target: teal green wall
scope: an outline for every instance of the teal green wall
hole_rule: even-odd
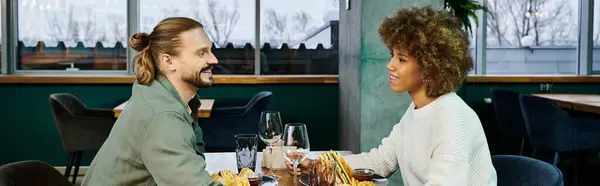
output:
[[[123,101],[128,99],[131,94],[130,85],[26,85],[0,84],[0,145],[1,149],[0,158],[0,164],[23,160],[34,159],[45,161],[55,166],[66,166],[67,153],[63,152],[59,138],[51,112],[48,99],[51,93],[65,92],[73,94],[82,100],[89,107],[104,108],[111,109]],[[302,122],[307,124],[309,129],[309,136],[311,140],[311,150],[324,150],[337,149],[338,112],[338,91],[337,84],[297,84],[291,85],[280,84],[276,85],[216,85],[211,88],[200,90],[199,94],[201,98],[234,98],[247,99],[260,91],[267,90],[273,92],[273,97],[268,109],[281,111],[283,122]],[[94,153],[84,153],[84,159],[81,165],[88,165]]]
[[[51,113],[48,101],[49,94],[57,92],[67,92],[76,95],[90,107],[111,108],[130,97],[130,86],[126,85],[16,85],[0,84],[0,146],[2,150],[0,154],[0,164],[29,159],[36,159],[44,161],[56,166],[62,166],[66,164],[67,154],[63,152]],[[305,122],[309,127],[309,135],[315,150],[324,150],[337,149],[338,140],[338,89],[337,84],[297,84],[295,85],[217,85],[198,93],[202,98],[247,98],[260,91],[265,90],[273,91],[274,96],[269,109],[282,111],[283,122]],[[483,99],[489,97],[489,89],[493,87],[510,89],[524,93],[544,93],[539,90],[539,84],[535,83],[468,83],[459,93],[465,100],[479,115],[486,129],[490,129],[495,123],[490,105],[484,103]],[[568,83],[554,84],[550,93],[600,94],[600,84]],[[389,129],[372,130],[364,134],[373,135],[370,146],[374,147],[389,133]],[[94,153],[87,153],[84,157],[83,165],[88,165]],[[393,125],[395,121],[390,123],[382,123],[373,128],[384,128]],[[377,110],[363,113],[377,114]],[[493,138],[495,134],[491,133],[488,138]]]

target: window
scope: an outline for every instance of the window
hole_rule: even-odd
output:
[[[260,74],[338,74],[338,56],[339,0],[306,0],[302,1],[294,0],[261,0],[260,35],[261,44],[260,55]]]
[[[578,20],[578,6],[579,0],[531,0],[527,1],[515,0],[496,0],[488,2],[488,8],[495,14],[495,20],[487,19],[487,47],[486,68],[487,74],[575,74],[577,66]]]
[[[473,62],[473,68],[468,73],[469,75],[473,75],[476,74],[477,65],[477,48],[476,50],[477,44],[477,37],[478,27],[481,26],[482,26],[480,22],[478,26],[474,19],[470,19],[471,31],[467,30],[466,30],[470,37],[469,38],[470,43],[469,50],[470,51]],[[481,16],[481,14],[478,14],[478,16]]]
[[[594,9],[593,30],[592,41],[593,39],[593,52],[592,50],[593,56],[593,64],[592,66],[594,71],[600,71],[600,1],[596,2],[595,1]]]
[[[18,28],[17,34],[18,38],[17,70],[65,70],[69,71],[88,70],[127,70],[126,54],[127,48],[126,14],[127,10],[126,1],[119,0],[17,0]]]
[[[213,67],[213,74],[254,74],[255,19],[255,0],[172,0],[168,1],[156,0],[141,0],[140,5],[140,29],[145,32],[150,33],[155,25],[163,19],[167,17],[180,16],[189,17],[195,19],[203,24],[208,35],[213,42],[213,51],[220,63]]]

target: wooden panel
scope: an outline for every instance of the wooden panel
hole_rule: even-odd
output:
[[[201,105],[199,109],[198,116],[200,118],[206,118],[210,117],[211,111],[213,107],[214,101],[213,99],[200,99],[201,103]],[[128,102],[128,101],[125,102],[119,105],[113,109],[115,118],[118,117]]]
[[[553,75],[546,76],[526,75],[510,76],[467,76],[467,83],[572,83],[578,82],[581,83],[596,83],[600,82],[600,76],[551,76]]]
[[[135,76],[131,75],[117,75],[109,76],[105,75],[101,76],[87,75],[0,75],[0,83],[23,84],[132,84],[135,80]],[[238,75],[214,75],[214,84],[295,84],[304,83],[317,84],[322,83],[326,84],[333,83],[333,84],[338,83],[338,75]]]
[[[205,169],[211,174],[216,173],[223,170],[229,170],[233,173],[237,173],[237,168],[236,157],[235,152],[227,152],[223,153],[205,153],[206,161],[207,164]],[[282,170],[276,170],[272,171],[282,179],[278,180],[279,185],[291,186],[294,185],[294,176],[289,173],[287,169]],[[262,165],[262,152],[258,152],[257,155],[256,170],[260,170],[262,174],[268,173],[268,169],[264,168],[260,168]],[[315,159],[324,152],[322,151],[310,151],[307,157],[313,159]],[[353,154],[349,151],[339,151],[341,155],[348,155]],[[299,181],[300,177],[297,177],[298,185],[301,185]]]
[[[565,109],[575,110],[585,112],[600,114],[600,95],[586,94],[534,94],[532,95],[545,98],[550,99],[554,101],[561,107]]]

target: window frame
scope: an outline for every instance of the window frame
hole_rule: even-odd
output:
[[[17,13],[18,7],[18,2],[10,0],[0,0],[2,13],[1,20],[2,37],[1,40],[2,45],[1,50],[0,66],[1,68],[0,75],[73,75],[133,75],[132,66],[131,61],[137,52],[129,47],[127,53],[126,70],[81,70],[77,71],[55,70],[17,70],[17,58],[18,52],[16,46],[18,39],[17,35],[18,17]],[[593,44],[591,40],[593,36],[594,10],[594,0],[578,0],[579,9],[578,18],[578,24],[577,64],[575,76],[581,76],[600,75],[600,70],[593,70]],[[468,76],[487,76],[486,62],[487,41],[487,18],[488,14],[478,11],[479,21],[480,24],[475,33],[476,44],[475,48],[476,56],[474,60],[475,73]],[[128,35],[138,32],[140,27],[140,0],[127,0],[127,17],[126,26]],[[261,6],[261,0],[255,0],[255,46],[261,46],[260,35],[261,28],[260,24],[261,16],[260,12]],[[310,74],[288,75],[264,75],[260,74],[260,50],[255,50],[254,69],[254,76],[308,76],[312,77],[319,76],[332,76],[330,75],[314,75]],[[241,74],[230,74],[226,75],[215,75],[216,77],[239,76],[249,76]],[[344,0],[340,0],[340,6],[347,6]],[[345,7],[340,7],[339,11],[350,11]],[[526,77],[535,75],[523,74],[518,76]],[[488,0],[481,0],[484,5],[487,5]],[[546,76],[562,76],[550,74]]]
[[[0,20],[1,38],[1,51],[0,55],[2,55],[0,59],[0,75],[4,75],[8,74],[8,68],[7,64],[8,58],[7,53],[8,55],[7,47],[8,37],[7,23],[8,25],[8,17],[7,4],[6,6],[8,0],[1,0],[0,3],[1,18]]]
[[[5,54],[11,54],[7,59],[1,61],[10,61],[10,68],[7,68],[8,72],[3,74],[9,74],[26,75],[30,74],[53,75],[134,75],[132,68],[132,60],[137,53],[138,52],[127,46],[126,70],[80,70],[76,71],[56,70],[20,70],[16,68],[18,63],[17,58],[18,52],[15,44],[3,45],[12,47],[2,47],[3,50],[7,49]],[[140,30],[140,0],[127,0],[127,10],[126,14],[127,18],[126,25],[128,36],[132,35]],[[8,31],[9,35],[17,36],[18,32],[18,28],[16,27],[18,24],[18,1],[11,1],[15,3],[9,3],[8,6],[3,3],[2,8],[8,8],[15,13],[10,13],[9,19],[14,29]],[[262,46],[261,45],[260,33],[261,29],[261,5],[261,0],[255,0],[255,33],[254,46]],[[259,47],[254,50],[254,73],[251,75],[258,76],[273,76],[260,74],[261,65],[260,61],[261,51]],[[321,75],[305,74],[295,74],[291,75],[285,74],[275,76],[319,76]],[[248,74],[228,74],[226,75],[214,75],[217,76],[248,76]],[[10,37],[13,43],[17,43],[18,37]],[[329,74],[324,76],[330,76],[335,74]],[[2,0],[2,2],[7,2],[7,0]],[[9,37],[3,37],[2,40]],[[3,29],[8,27],[2,26]],[[2,17],[3,21],[6,17]]]
[[[6,51],[7,56],[5,64],[9,67],[6,74],[25,75],[110,75],[122,75],[131,74],[129,58],[131,52],[126,42],[122,44],[128,48],[127,54],[126,69],[124,70],[79,70],[75,71],[59,70],[23,70],[17,69],[17,64],[19,61],[17,60],[18,52],[17,44],[18,42],[18,5],[19,1],[15,0],[2,0],[2,8],[7,10],[6,18],[8,28],[13,28],[7,31],[7,39],[9,38],[7,45],[5,45],[10,47],[3,47],[3,52]],[[135,7],[131,7],[130,4],[140,0],[127,0],[126,15],[127,16],[126,27],[129,35],[132,22],[129,18],[131,10],[135,11]],[[4,32],[6,28],[2,28]],[[2,17],[2,18],[4,22],[4,17]],[[4,60],[4,55],[2,57]]]

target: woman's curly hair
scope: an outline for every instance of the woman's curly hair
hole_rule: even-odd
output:
[[[442,9],[436,9],[429,6],[421,7],[415,7],[399,9],[393,16],[385,18],[379,27],[379,34],[382,40],[390,50],[404,48],[408,50],[409,54],[416,58],[417,62],[420,66],[423,74],[423,81],[427,82],[427,96],[436,97],[456,90],[473,66],[472,58],[468,47],[470,46],[469,35],[462,28],[462,24],[457,18],[447,11]]]

